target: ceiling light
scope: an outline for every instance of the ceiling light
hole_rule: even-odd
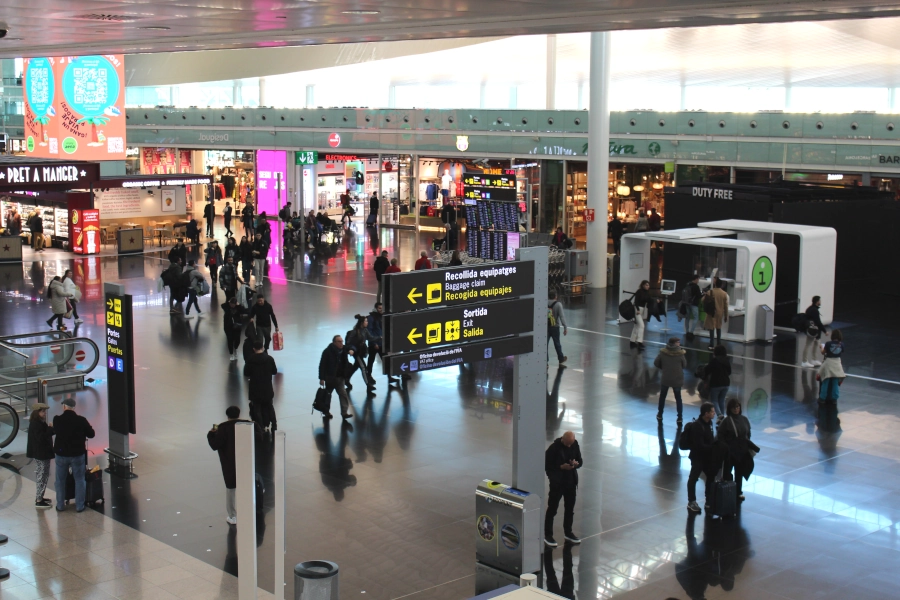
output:
[[[4,38],[4,41],[22,41],[23,38],[9,37],[8,38]]]
[[[623,196],[627,196],[629,195],[631,191],[628,185],[619,185],[616,190],[618,195]]]
[[[380,14],[380,11],[374,10],[346,10],[341,12],[343,14],[354,15],[371,15]]]
[[[278,15],[274,18],[279,19],[287,19],[287,16],[282,15]]]
[[[652,188],[656,190],[663,189],[664,185],[663,183],[659,182],[655,182],[652,184]]]
[[[171,29],[170,27],[164,26],[145,26],[143,27],[139,27],[137,28],[141,30],[160,31],[167,31]]]
[[[633,187],[633,191],[637,192],[641,192],[644,190],[644,186],[639,184],[634,186]]]

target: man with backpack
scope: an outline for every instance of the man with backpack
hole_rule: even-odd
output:
[[[687,509],[698,514],[702,510],[696,501],[696,484],[702,472],[707,476],[705,492],[707,509],[717,469],[713,469],[713,451],[715,440],[712,429],[712,421],[715,417],[715,408],[712,403],[706,402],[700,406],[700,418],[690,422],[686,425],[680,439],[680,449],[690,451],[691,468],[687,484],[688,498]]]
[[[563,335],[567,335],[567,327],[562,306],[558,300],[556,291],[550,291],[548,303],[548,338],[553,341],[559,364],[564,367],[568,357],[563,355],[560,339],[560,325],[563,329]]]
[[[165,286],[169,287],[170,293],[169,303],[170,305],[170,314],[177,314],[180,312],[176,307],[176,303],[183,301],[185,296],[181,277],[182,269],[176,260],[170,260],[170,266],[161,274],[161,278]]]
[[[679,309],[684,318],[684,328],[686,340],[691,342],[694,338],[694,329],[699,319],[699,307],[702,294],[699,285],[699,275],[695,273],[683,289],[681,301]]]
[[[191,306],[195,306],[198,317],[202,316],[197,299],[201,293],[205,281],[202,274],[196,269],[194,260],[190,260],[181,275],[181,284],[187,292],[188,300],[185,310],[185,319],[191,319],[190,312]]]

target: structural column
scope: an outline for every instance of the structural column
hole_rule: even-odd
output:
[[[607,32],[591,32],[590,55],[589,123],[588,183],[587,208],[594,210],[595,221],[586,223],[586,242],[589,253],[589,273],[588,278],[593,288],[605,288],[607,284],[607,249],[609,146],[609,124],[610,120],[609,101],[611,38],[611,33]]]
[[[546,64],[546,110],[555,110],[556,89],[557,45],[557,36],[554,34],[547,35]]]

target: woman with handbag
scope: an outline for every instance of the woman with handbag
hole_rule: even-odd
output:
[[[633,303],[635,307],[635,315],[634,319],[635,325],[632,332],[630,342],[630,348],[638,347],[639,351],[643,351],[645,347],[643,341],[645,326],[645,321],[649,318],[648,309],[649,304],[651,301],[651,296],[649,291],[650,285],[649,281],[643,280],[634,296]]]
[[[72,274],[71,270],[67,269],[64,274],[62,280],[65,292],[70,295],[70,296],[68,301],[71,307],[72,316],[74,316],[74,323],[79,324],[84,321],[79,316],[77,310],[77,304],[81,299],[81,291],[72,279]]]
[[[749,419],[743,416],[741,403],[736,399],[731,399],[727,405],[727,416],[719,424],[717,430],[717,440],[727,446],[728,451],[725,457],[723,469],[723,478],[727,481],[735,480],[736,484],[738,499],[743,501],[742,486],[743,479],[749,477],[753,466],[753,456],[760,449],[750,441],[751,433],[751,425]]]
[[[64,332],[67,328],[63,324],[63,319],[70,310],[67,300],[72,295],[65,291],[64,284],[59,276],[55,276],[48,287],[47,294],[47,298],[51,304],[52,316],[46,321],[49,328],[53,329],[53,320],[57,319],[57,329]]]

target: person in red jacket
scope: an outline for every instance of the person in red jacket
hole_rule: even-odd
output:
[[[384,274],[399,273],[402,271],[399,267],[399,262],[397,258],[395,258],[390,260],[390,266],[386,269]]]
[[[426,250],[420,253],[420,259],[417,260],[415,264],[415,270],[431,269],[432,265],[428,258]]]

